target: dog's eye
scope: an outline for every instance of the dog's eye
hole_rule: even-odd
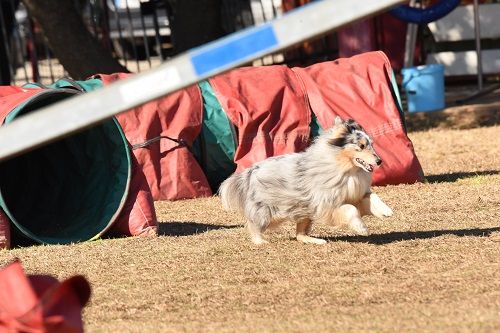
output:
[[[360,144],[359,147],[360,149],[364,149],[365,147],[365,145],[364,144]]]

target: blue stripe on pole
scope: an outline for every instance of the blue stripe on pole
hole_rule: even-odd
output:
[[[204,45],[189,52],[196,74],[199,76],[207,74],[215,70],[226,67],[236,62],[244,60],[251,56],[258,54],[278,45],[278,41],[273,28],[269,23],[260,27],[243,31],[232,36],[224,38],[218,41]]]

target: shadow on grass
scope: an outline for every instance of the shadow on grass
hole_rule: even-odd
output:
[[[350,236],[330,237],[324,238],[328,241],[342,241],[353,242],[368,243],[378,245],[382,245],[400,241],[416,240],[421,239],[429,239],[446,235],[453,235],[461,237],[489,237],[491,233],[500,231],[500,227],[492,227],[494,228],[474,229],[446,230],[416,231],[404,232],[392,232],[384,234],[375,234],[367,236]]]
[[[425,176],[426,180],[430,183],[450,182],[454,182],[459,179],[476,177],[478,176],[495,175],[500,174],[500,170],[486,170],[488,171],[470,172],[462,172],[446,174],[431,175]]]
[[[158,234],[165,236],[188,236],[207,232],[212,230],[229,229],[238,228],[243,226],[237,225],[221,225],[205,224],[194,222],[160,222],[159,225]]]

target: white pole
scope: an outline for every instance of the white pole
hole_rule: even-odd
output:
[[[475,41],[476,46],[477,68],[478,91],[481,91],[483,88],[483,71],[482,64],[481,41],[480,23],[479,10],[479,5],[478,0],[474,0],[473,9],[474,7],[474,19]]]
[[[412,23],[407,23],[407,29],[405,45],[404,63],[404,67],[409,67],[413,66],[414,55],[415,51],[416,43],[416,39],[418,31],[418,24]],[[411,7],[415,7],[417,4],[417,0],[411,0],[409,4]]]

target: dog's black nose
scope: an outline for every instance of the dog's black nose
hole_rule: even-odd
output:
[[[382,163],[382,160],[379,158],[376,159],[376,163],[379,167]]]

